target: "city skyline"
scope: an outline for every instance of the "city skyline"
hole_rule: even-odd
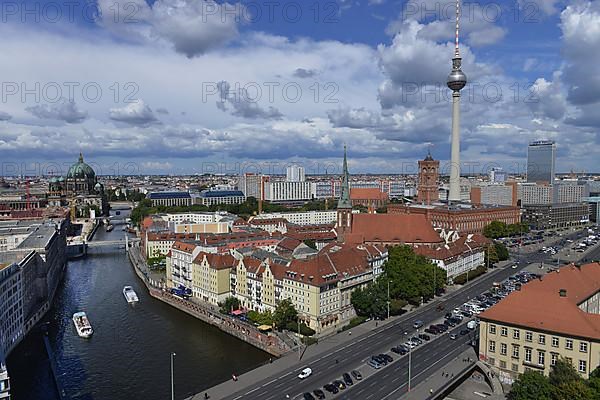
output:
[[[210,172],[202,166],[224,163],[294,163],[306,166],[330,164],[340,166],[342,144],[348,143],[350,169],[355,173],[406,173],[404,164],[416,164],[433,144],[432,155],[443,163],[450,158],[451,97],[445,83],[453,48],[454,2],[330,2],[315,7],[286,1],[288,13],[274,12],[272,20],[258,2],[234,7],[234,17],[218,6],[208,9],[190,1],[176,3],[162,0],[150,7],[141,1],[135,4],[133,21],[126,20],[127,10],[114,11],[108,1],[98,2],[104,17],[88,18],[77,8],[72,21],[64,11],[60,19],[40,5],[37,21],[19,9],[3,9],[2,35],[6,38],[6,59],[0,69],[3,79],[0,109],[0,154],[6,165],[37,163],[70,163],[80,150],[98,166],[135,164],[140,174],[170,174]],[[497,164],[507,170],[525,171],[527,143],[546,138],[557,142],[557,171],[594,171],[594,154],[588,150],[597,142],[598,119],[592,112],[599,99],[594,77],[598,65],[590,55],[600,39],[593,27],[599,18],[597,3],[540,1],[515,9],[491,2],[465,4],[461,26],[463,66],[471,81],[462,94],[461,158],[464,163]],[[290,7],[301,7],[302,17],[293,20]],[[303,90],[298,102],[292,101],[293,88]],[[364,29],[352,29],[359,21]],[[526,33],[529,41],[519,40]]]

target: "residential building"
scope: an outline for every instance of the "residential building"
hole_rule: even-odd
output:
[[[479,315],[479,359],[498,369],[503,374],[514,377],[526,371],[533,370],[548,375],[552,367],[558,359],[564,358],[571,363],[583,378],[588,378],[590,373],[600,365],[600,264],[594,263],[580,266],[568,265],[528,283]]]
[[[313,329],[320,335],[325,335],[334,332],[356,315],[351,304],[351,292],[357,288],[364,287],[376,277],[375,271],[381,271],[381,266],[387,259],[387,252],[383,247],[364,245],[343,245],[331,244],[325,248],[314,257],[304,260],[294,260],[287,266],[283,280],[283,297],[290,299],[298,312],[300,321]]]
[[[334,223],[336,220],[337,210],[325,210],[323,211],[291,212],[263,213],[257,216],[251,217],[250,221],[257,219],[273,219],[282,218],[293,224],[300,225],[317,225]]]
[[[315,198],[318,199],[339,198],[340,194],[341,186],[341,180],[337,179],[330,179],[326,180],[314,182],[315,188]]]
[[[264,200],[272,202],[278,202],[282,203],[291,202],[309,201],[315,198],[315,190],[316,192],[315,184],[311,182],[301,181],[294,182],[284,181],[270,181],[264,183]]]
[[[531,142],[528,147],[527,168],[527,182],[534,183],[540,183],[553,184],[555,179],[556,157],[556,145],[554,141],[546,140],[537,141]]]
[[[488,205],[511,206],[516,206],[517,204],[513,202],[514,198],[513,193],[513,186],[495,183],[496,184],[488,184],[476,185],[471,188],[471,203],[475,205]]]
[[[182,287],[193,291],[193,262],[202,250],[202,248],[189,242],[177,241],[176,240],[167,256],[166,263],[166,284],[168,288],[173,288]]]
[[[286,168],[286,181],[291,182],[304,182],[305,180],[305,171],[304,167],[296,165],[291,165]]]
[[[153,207],[160,206],[192,206],[192,200],[191,196],[189,192],[153,192],[148,195],[148,197],[151,201]]]
[[[191,264],[192,268],[192,290],[193,296],[206,302],[217,305],[231,295],[230,282],[231,280],[230,275],[231,271],[235,266],[236,261],[233,256],[226,254],[215,254],[200,252]]]
[[[4,358],[2,354],[0,354],[0,400],[10,400],[10,381],[8,373],[5,362],[4,363]]]
[[[446,271],[447,279],[451,285],[454,278],[469,271],[473,270],[485,264],[485,250],[489,243],[486,238],[478,234],[467,234],[459,237],[455,240],[440,245],[430,246],[414,246],[416,254],[425,256],[438,266]]]
[[[558,181],[552,186],[554,187],[553,200],[554,203],[575,203],[582,202],[584,198],[589,196],[589,186],[585,184],[580,184],[576,181]]]
[[[264,199],[263,192],[264,194],[264,182],[267,180],[265,176],[261,174],[249,173],[245,173],[239,177],[237,186],[238,190],[242,191],[245,197],[253,197],[257,199],[257,200]]]
[[[522,206],[534,204],[552,204],[554,199],[554,190],[552,186],[548,184],[527,183],[523,183],[518,185],[518,200],[520,200],[521,207]]]
[[[252,257],[244,257],[238,261],[231,273],[231,293],[240,300],[240,303],[243,308],[260,312],[270,311],[274,311],[276,307],[283,298],[284,287],[283,280],[285,272],[285,265],[279,264],[267,259],[262,261]]]

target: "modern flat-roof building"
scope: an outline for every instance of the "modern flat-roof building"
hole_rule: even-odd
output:
[[[555,181],[556,146],[555,142],[550,140],[541,140],[532,142],[528,145],[527,170],[527,181],[532,183],[543,182],[551,184]]]
[[[585,202],[579,203],[536,204],[523,205],[523,221],[534,229],[546,229],[579,226],[588,223],[590,218],[590,208],[589,204]]]
[[[591,221],[597,224],[595,225],[600,225],[600,197],[596,196],[597,197],[590,197],[584,198],[584,200],[588,205],[589,203],[590,211],[590,221]]]
[[[193,201],[189,192],[153,192],[148,195],[148,197],[152,202],[152,206],[191,206]]]
[[[242,191],[238,190],[210,190],[204,191],[199,195],[201,196],[195,198],[196,203],[208,206],[224,204],[228,205],[233,204],[240,204],[246,202],[246,197]]]
[[[600,263],[592,263],[580,266],[568,265],[526,284],[489,309],[479,315],[480,327],[479,359],[500,370],[502,374],[515,376],[529,370],[534,370],[548,375],[551,368],[559,358],[564,358],[572,363],[576,370],[585,378],[600,364]]]

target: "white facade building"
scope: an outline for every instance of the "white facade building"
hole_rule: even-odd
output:
[[[291,165],[286,168],[286,181],[291,182],[304,182],[305,180],[305,171],[304,167],[295,165]]]
[[[264,200],[275,202],[304,201],[315,199],[316,188],[315,184],[310,182],[298,182],[276,181],[271,182],[266,182],[264,185]]]
[[[324,211],[292,212],[266,213],[260,214],[252,219],[270,219],[283,218],[287,220],[288,222],[299,225],[313,225],[330,224],[335,222],[337,217],[337,210],[326,210]]]

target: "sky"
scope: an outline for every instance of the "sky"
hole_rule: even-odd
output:
[[[64,174],[81,152],[98,174],[280,173],[291,163],[304,165],[308,173],[339,173],[344,144],[348,147],[349,166],[352,173],[411,173],[428,151],[443,164],[450,158],[451,98],[445,83],[454,51],[455,0],[285,0],[247,1],[181,0],[5,1],[0,4],[0,36],[2,40],[0,64],[0,175]],[[600,172],[597,147],[600,141],[600,1],[519,0],[461,2],[460,51],[468,83],[461,93],[461,156],[464,172],[483,173],[498,165],[511,172],[525,171],[527,145],[531,140],[548,139],[556,140],[558,171]]]

